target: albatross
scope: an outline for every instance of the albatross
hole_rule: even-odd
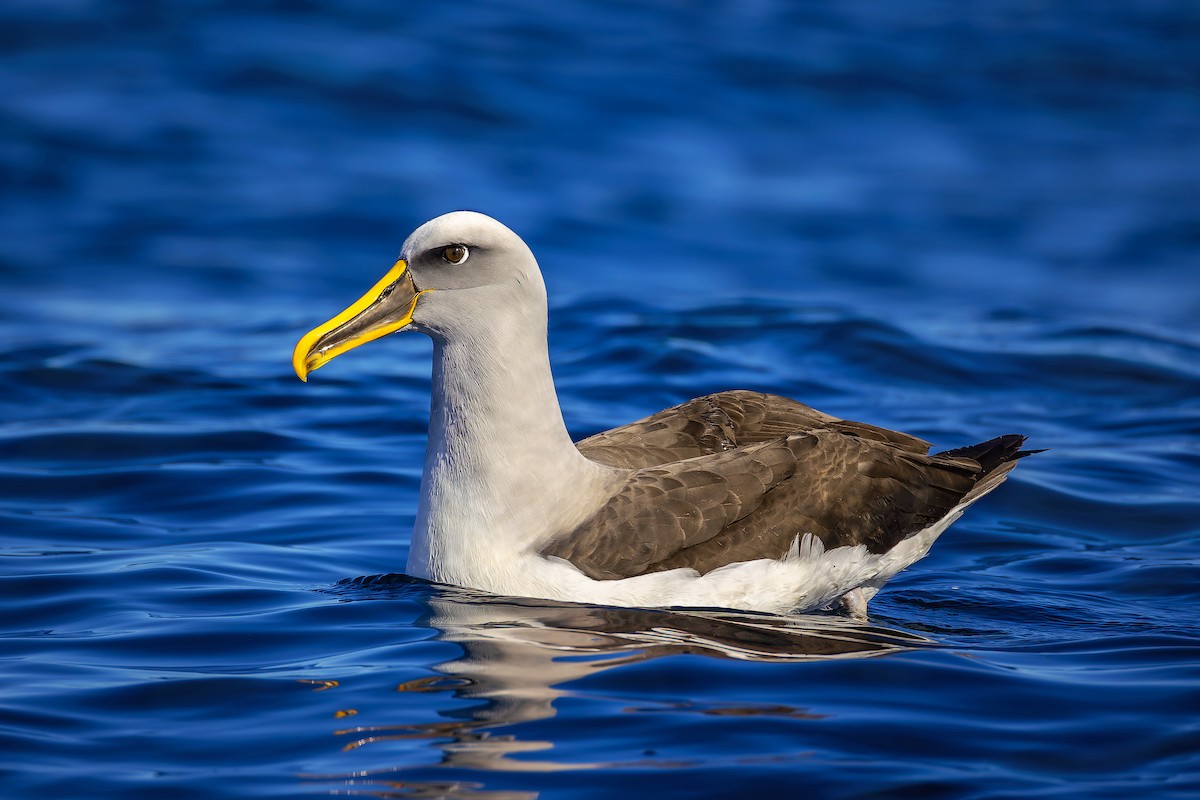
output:
[[[929,443],[911,435],[834,417],[784,397],[737,389],[701,397],[574,443],[568,433],[553,382],[547,342],[547,295],[539,266],[529,247],[505,225],[481,213],[460,211],[434,218],[411,233],[393,267],[355,303],[299,339],[292,362],[300,380],[341,353],[399,330],[416,330],[434,342],[430,423],[418,506],[406,571],[415,577],[508,595],[618,606],[655,607],[713,607],[781,613],[837,608],[865,618],[867,603],[887,580],[925,555],[936,538],[970,506],[999,485],[1023,455],[1024,436],[1009,435],[931,455]]]

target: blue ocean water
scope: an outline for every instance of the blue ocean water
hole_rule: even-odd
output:
[[[1200,13],[1194,3],[887,2],[454,3],[15,0],[0,8],[0,760],[3,798],[237,798],[326,796],[487,798],[808,796],[825,798],[1194,797],[1200,794],[1200,110]],[[292,344],[378,279],[413,226],[455,207],[484,210],[515,228],[537,252],[551,293],[551,349],[568,424],[580,437],[708,391],[740,387],[788,394],[834,414],[907,430],[947,448],[1014,431],[1043,448],[874,601],[869,626],[838,619],[598,608],[491,597],[403,578],[427,423],[429,344],[417,336],[392,336],[327,366],[304,386],[289,371]]]

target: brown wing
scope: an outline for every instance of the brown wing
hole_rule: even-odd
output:
[[[665,464],[783,438],[797,433],[830,430],[861,438],[888,443],[913,453],[927,453],[930,444],[916,437],[861,423],[842,420],[781,396],[738,390],[704,396],[665,410],[638,421],[594,435],[578,443],[579,450],[590,459],[612,466],[633,469]]]
[[[542,554],[566,559],[595,579],[615,579],[679,567],[690,567],[704,573],[732,562],[783,557],[797,536],[812,532],[827,548],[863,544],[873,552],[882,552],[941,518],[968,495],[985,474],[978,461],[961,453],[930,456],[895,443],[828,426],[768,443],[638,470],[608,503],[576,529],[548,544]],[[1005,437],[1006,463],[1016,457],[1022,437]],[[1010,464],[1001,462],[992,472],[1001,480]]]
[[[548,543],[541,554],[566,559],[595,579],[623,578],[653,570],[653,565],[709,541],[723,530],[754,512],[770,491],[795,474],[797,460],[788,440],[779,441],[634,471],[623,488],[577,529]]]

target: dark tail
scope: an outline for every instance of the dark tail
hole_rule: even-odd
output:
[[[1005,435],[977,444],[936,453],[937,456],[967,458],[977,461],[983,469],[981,474],[986,475],[1006,463],[1037,453],[1044,452],[1044,450],[1020,450],[1026,440],[1025,436],[1014,434]]]

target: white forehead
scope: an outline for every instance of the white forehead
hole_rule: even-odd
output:
[[[406,240],[400,256],[407,259],[424,251],[452,244],[463,244],[491,248],[518,247],[524,249],[524,242],[506,226],[487,215],[471,211],[455,211],[435,218],[418,227]]]

